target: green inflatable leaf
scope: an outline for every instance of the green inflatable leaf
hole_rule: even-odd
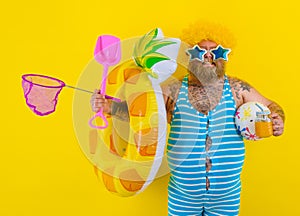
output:
[[[176,43],[176,42],[165,40],[167,39],[157,39],[158,33],[158,28],[156,28],[145,35],[137,42],[134,48],[133,56],[136,64],[141,67],[146,71],[153,77],[157,78],[158,75],[152,72],[151,69],[152,66],[161,61],[168,60],[170,60],[170,58],[166,56],[161,53],[157,52],[160,48],[171,45]]]

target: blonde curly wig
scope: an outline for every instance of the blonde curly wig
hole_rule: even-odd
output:
[[[215,23],[206,21],[198,20],[187,28],[183,29],[182,34],[180,37],[182,41],[186,42],[187,43],[192,46],[196,45],[197,44],[203,40],[210,40],[215,42],[218,44],[222,45],[223,47],[233,49],[236,44],[236,41],[234,37],[231,32],[227,28],[220,24]]]

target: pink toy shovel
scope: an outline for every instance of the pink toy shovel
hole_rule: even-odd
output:
[[[98,38],[94,52],[94,57],[97,62],[103,65],[103,72],[101,85],[100,94],[105,95],[106,93],[106,83],[108,72],[109,65],[110,66],[112,66],[117,64],[120,60],[121,56],[121,52],[120,39],[114,36],[110,35],[102,35],[98,37]],[[92,128],[100,129],[104,129],[108,126],[108,122],[106,118],[103,113],[103,109],[102,107],[98,113],[97,113],[90,119],[89,124]],[[93,124],[93,121],[98,117],[99,117],[103,120],[104,124],[103,126],[98,126]]]

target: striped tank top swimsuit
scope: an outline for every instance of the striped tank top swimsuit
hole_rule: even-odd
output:
[[[190,103],[188,97],[188,76],[185,76],[182,83],[172,118],[167,150],[168,163],[170,168],[170,178],[168,188],[168,209],[169,215],[188,215],[229,216],[238,215],[240,203],[240,193],[241,187],[240,176],[244,160],[244,156],[245,152],[243,140],[236,129],[234,117],[236,111],[236,107],[227,76],[224,76],[224,84],[222,97],[216,107],[208,112],[207,115],[197,111]]]

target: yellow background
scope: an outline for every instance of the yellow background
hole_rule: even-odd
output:
[[[167,176],[158,179],[143,193],[135,197],[121,198],[109,193],[97,179],[93,172],[93,168],[80,149],[73,127],[72,112],[73,90],[65,89],[61,93],[56,112],[46,117],[40,117],[33,114],[25,104],[21,87],[21,75],[28,72],[40,73],[60,78],[70,85],[75,85],[83,69],[92,58],[96,37],[101,34],[113,34],[123,39],[141,35],[155,27],[160,27],[167,36],[177,37],[181,32],[182,28],[199,18],[210,19],[216,21],[220,20],[232,29],[239,41],[228,67],[228,74],[245,79],[263,94],[281,104],[287,115],[285,134],[280,137],[274,137],[256,142],[246,142],[246,160],[242,176],[241,216],[292,215],[300,215],[299,204],[299,128],[299,56],[299,6],[296,0],[274,1],[250,0],[252,1],[228,0],[202,1],[196,0],[186,1],[154,0],[146,1],[128,0],[68,1],[58,0],[48,1],[20,1],[1,2],[0,14],[1,22],[1,65],[2,69],[0,82],[1,102],[0,161],[0,215],[6,216],[19,215],[29,216],[48,215],[167,215]]]

